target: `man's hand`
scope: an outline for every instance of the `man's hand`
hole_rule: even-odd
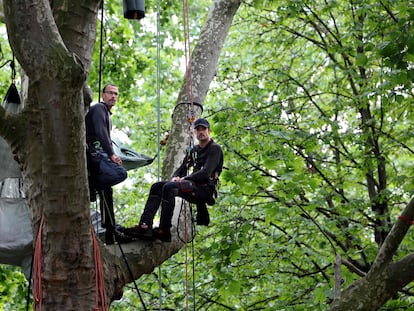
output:
[[[174,177],[170,180],[173,182],[179,182],[183,179],[177,176]]]
[[[119,165],[122,165],[122,161],[120,157],[118,155],[114,154],[111,156],[111,160],[115,163]]]

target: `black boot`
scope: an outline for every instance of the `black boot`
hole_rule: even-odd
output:
[[[163,242],[171,242],[171,235],[170,228],[154,228],[153,233],[154,238],[157,239],[161,240]]]

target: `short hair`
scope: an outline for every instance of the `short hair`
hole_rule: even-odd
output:
[[[107,87],[110,86],[117,87],[117,86],[111,83],[109,83],[105,84],[105,86],[103,88],[102,92],[104,93]]]

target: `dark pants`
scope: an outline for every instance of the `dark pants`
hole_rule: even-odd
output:
[[[106,188],[98,191],[99,200],[101,216],[101,223],[102,227],[107,229],[108,231],[112,231],[115,227],[115,219],[113,201],[113,191],[112,187],[108,187]]]
[[[92,176],[94,183],[95,189],[100,190],[104,189],[109,186],[113,186],[123,181],[127,178],[127,172],[125,168],[115,163],[109,159],[106,153],[101,153],[101,161],[99,161],[99,166],[97,172],[92,174]]]
[[[99,153],[99,159],[94,159],[95,163],[93,168],[90,171],[90,189],[98,192],[100,201],[100,209],[102,217],[102,226],[111,232],[115,226],[115,221],[113,203],[113,193],[112,186],[124,181],[127,177],[127,172],[125,168],[111,161],[108,157],[106,153]]]
[[[186,200],[191,203],[204,203],[212,199],[214,189],[210,186],[206,185],[195,185],[195,183],[187,180],[181,182],[161,181],[152,185],[150,191],[143,213],[140,220],[140,224],[145,223],[151,227],[153,224],[153,220],[160,204],[161,204],[161,209],[160,228],[169,228],[173,225],[171,222],[175,205],[175,197],[178,196]]]

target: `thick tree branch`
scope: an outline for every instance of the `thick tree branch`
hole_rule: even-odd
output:
[[[330,305],[329,310],[350,310],[351,305],[356,310],[376,310],[397,292],[414,279],[414,254],[412,253],[396,263],[392,263],[392,260],[398,247],[413,223],[414,215],[414,197],[407,205],[400,217],[394,225],[384,241],[371,268],[365,277],[355,282],[342,293],[341,298],[336,300]],[[357,295],[358,292],[364,292],[364,295]],[[380,284],[382,286],[374,286]],[[359,300],[356,301],[357,296]]]
[[[25,0],[6,0],[4,3],[4,10],[6,23],[8,34],[14,34],[9,36],[9,40],[13,51],[18,61],[30,79],[30,84],[46,76],[51,79],[59,77],[67,79],[70,77],[79,82],[80,68],[76,59],[68,50],[65,46],[54,20],[50,6],[49,1],[45,0],[23,1]],[[35,63],[33,61],[33,55],[37,55]],[[30,40],[26,39],[30,36]],[[73,75],[78,70],[77,74]]]
[[[391,230],[384,241],[379,251],[372,267],[369,273],[374,273],[379,270],[383,269],[392,259],[396,251],[409,229],[414,218],[414,198],[412,198],[405,208],[400,217],[395,223]]]
[[[177,104],[196,102],[202,105],[207,94],[210,85],[215,75],[218,59],[234,17],[241,3],[241,0],[215,0],[212,6],[200,34],[200,37],[191,57],[190,63],[177,99]],[[181,109],[175,109],[172,122],[173,126],[170,134],[169,147],[165,156],[165,162],[173,165],[164,165],[162,174],[165,178],[169,178],[171,174],[181,161],[183,157],[189,141],[188,137],[177,135],[177,133],[188,133],[188,108],[184,105],[176,105]],[[201,109],[196,108],[195,117],[201,115]]]

